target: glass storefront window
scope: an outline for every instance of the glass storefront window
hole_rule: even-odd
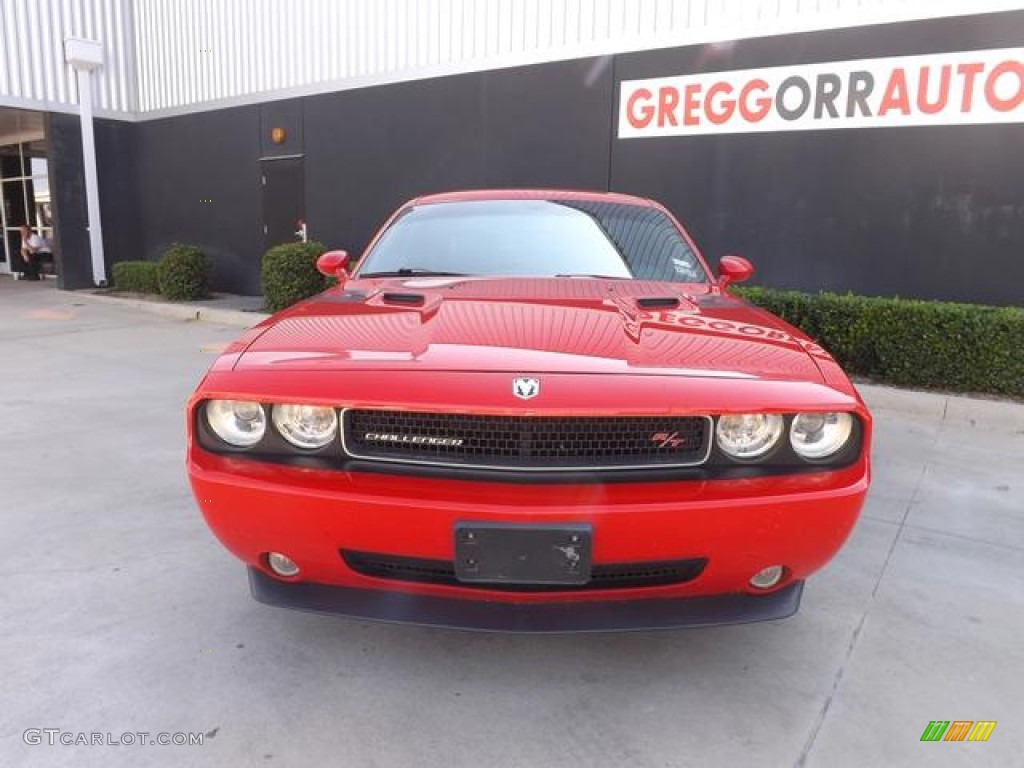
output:
[[[21,242],[19,227],[25,223],[50,244],[53,237],[50,193],[44,143],[38,140],[30,143],[0,146],[0,246],[0,272],[11,272],[12,254],[17,257]]]

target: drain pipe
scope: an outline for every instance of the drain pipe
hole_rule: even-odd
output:
[[[106,285],[106,280],[94,137],[91,72],[103,64],[103,45],[97,41],[69,37],[64,40],[65,60],[76,70],[78,87],[83,155],[90,249],[94,284],[101,287]]]

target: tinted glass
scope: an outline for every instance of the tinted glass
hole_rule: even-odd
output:
[[[708,277],[678,230],[663,212],[644,206],[589,201],[504,200],[442,203],[411,207],[386,231],[360,267],[359,275],[406,269],[466,274],[523,276],[594,275],[622,278],[703,283]]]

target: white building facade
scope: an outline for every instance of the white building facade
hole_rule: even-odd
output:
[[[96,115],[131,120],[165,117],[171,114],[447,74],[607,54],[817,30],[1022,9],[1022,0],[671,0],[0,0],[0,106],[45,111],[77,112],[78,99],[74,73],[65,60],[63,42],[68,36],[101,42],[106,60],[93,79]]]

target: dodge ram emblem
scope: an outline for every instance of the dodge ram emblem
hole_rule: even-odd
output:
[[[513,378],[513,392],[516,397],[526,400],[534,397],[539,394],[540,382],[538,379],[530,378]]]

